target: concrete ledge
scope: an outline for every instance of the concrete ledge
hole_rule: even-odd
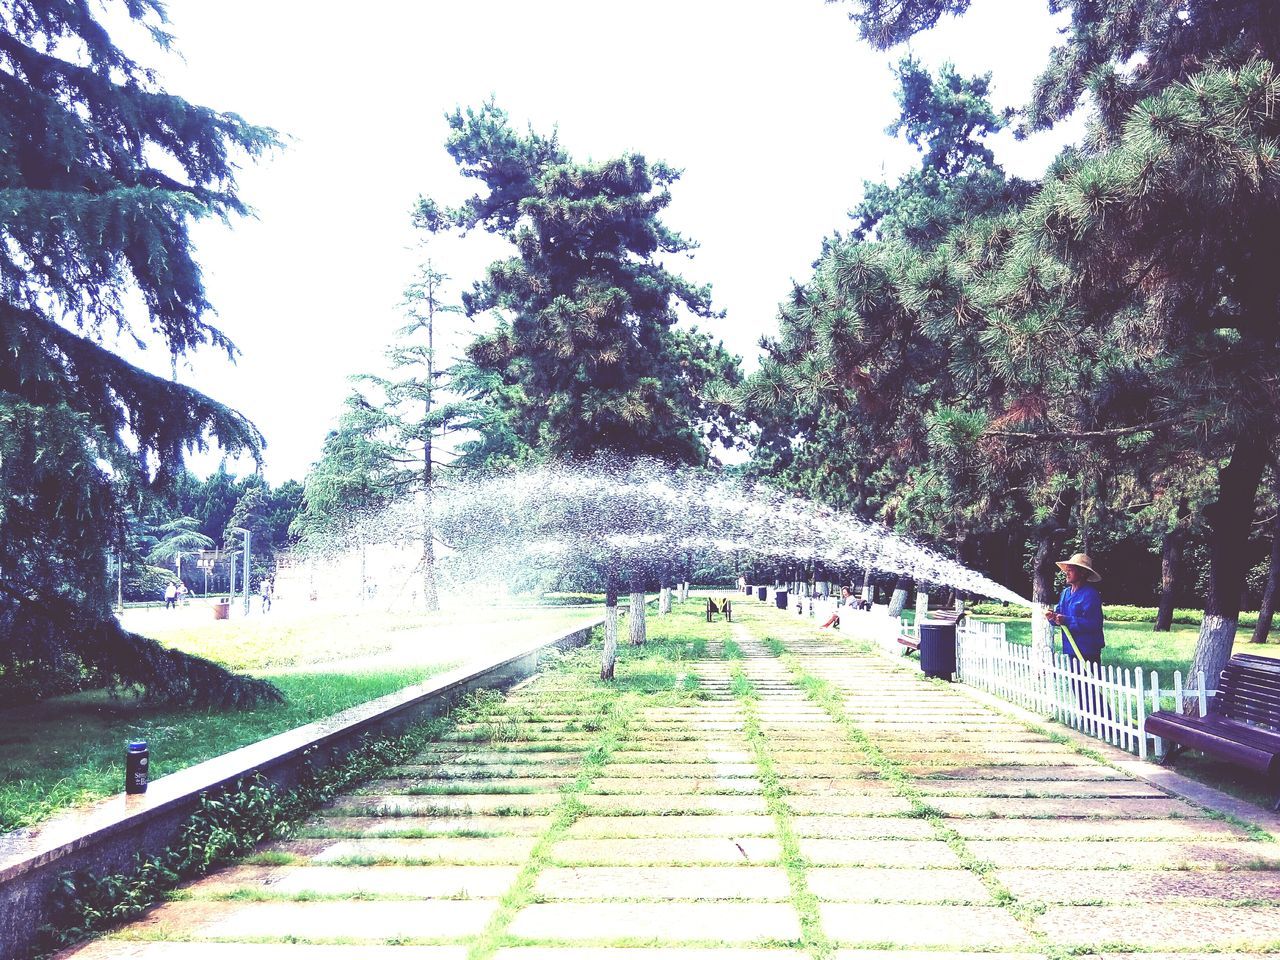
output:
[[[502,661],[478,667],[467,666],[308,725],[260,741],[153,781],[144,795],[120,795],[87,808],[70,812],[35,827],[0,835],[0,960],[20,960],[32,954],[39,929],[51,921],[51,907],[62,873],[88,870],[100,876],[129,870],[137,853],[154,854],[175,843],[203,794],[221,792],[242,778],[256,775],[286,788],[297,784],[305,764],[319,769],[345,757],[367,735],[396,735],[421,720],[444,714],[466,694],[482,688],[506,689],[535,673],[548,653],[575,648],[587,643],[592,629],[604,622],[602,617],[553,640],[540,642]]]

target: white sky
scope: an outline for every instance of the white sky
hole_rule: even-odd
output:
[[[558,125],[563,144],[576,158],[601,160],[631,149],[683,169],[666,221],[702,246],[679,270],[692,281],[712,283],[715,303],[729,313],[711,332],[753,367],[759,338],[776,329],[775,309],[794,279],[804,280],[824,235],[845,227],[866,179],[893,178],[915,162],[915,151],[882,132],[897,114],[890,66],[904,51],[878,55],[859,42],[843,7],[814,0],[661,0],[628,5],[588,0],[492,0],[338,3],[327,0],[168,0],[179,58],[148,56],[167,90],[277,129],[293,139],[288,149],[242,172],[241,197],[256,209],[257,219],[201,225],[195,233],[216,322],[244,352],[234,367],[211,351],[189,358],[179,377],[247,414],[268,438],[266,473],[272,483],[304,476],[339,413],[351,374],[380,369],[382,353],[401,320],[397,305],[422,253],[408,216],[419,194],[454,203],[472,191],[444,150],[446,111],[494,96],[517,122],[545,132]],[[1045,4],[1029,0],[976,0],[969,14],[917,39],[910,49],[929,66],[951,59],[965,74],[992,71],[996,105],[1021,105],[1056,36]],[[477,234],[433,240],[429,252],[461,292],[505,246]],[[1072,130],[1018,144],[1008,135],[995,142],[998,156],[1013,173],[1036,177]],[[454,317],[460,344],[472,331],[466,319]],[[203,473],[218,461],[201,457],[191,465]],[[147,365],[168,374],[167,356]]]

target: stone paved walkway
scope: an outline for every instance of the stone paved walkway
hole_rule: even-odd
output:
[[[743,605],[739,624],[723,626],[733,660],[713,642],[706,660],[692,665],[704,699],[641,710],[582,792],[567,800],[560,788],[577,780],[598,738],[587,706],[568,695],[556,701],[557,676],[542,677],[510,700],[538,697],[539,711],[492,742],[467,742],[481,727],[470,728],[331,806],[310,824],[304,838],[272,845],[250,863],[223,870],[106,940],[64,954],[81,960],[132,957],[156,960],[295,958],[302,960],[462,960],[470,955],[508,960],[789,960],[809,956],[864,960],[1095,954],[1111,957],[1259,953],[1280,947],[1280,845],[1120,772],[875,653],[862,654],[762,605]]]

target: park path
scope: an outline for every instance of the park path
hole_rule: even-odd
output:
[[[82,960],[232,958],[498,960],[800,960],[890,960],[888,953],[941,960],[1098,954],[1106,957],[1261,953],[1280,944],[1280,844],[1156,788],[876,653],[863,653],[779,611],[747,604],[702,661],[681,666],[697,677],[697,697],[645,701],[624,719],[602,713],[564,675],[546,674],[511,695],[502,710],[460,729],[410,764],[340,799],[311,822],[303,838],[272,844],[251,862],[220,871],[110,938],[64,954]]]

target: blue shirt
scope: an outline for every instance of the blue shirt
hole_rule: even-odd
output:
[[[1065,625],[1070,631],[1082,655],[1086,658],[1097,658],[1105,644],[1103,630],[1103,617],[1100,593],[1096,586],[1087,582],[1074,589],[1068,586],[1063,592],[1055,611],[1063,616]],[[1062,645],[1063,652],[1072,658],[1076,654],[1064,635]]]

